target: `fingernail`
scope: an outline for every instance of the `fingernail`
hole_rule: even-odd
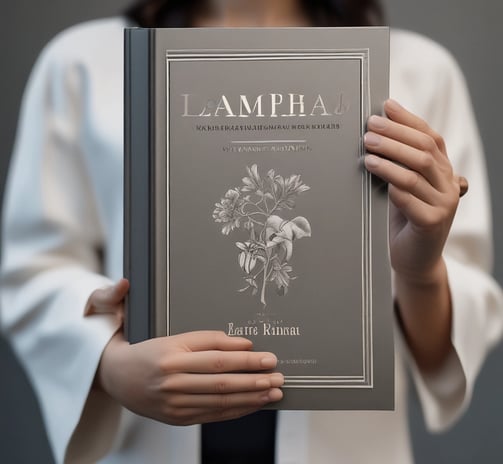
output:
[[[365,164],[367,168],[377,168],[380,164],[380,158],[374,155],[366,155],[365,158]]]
[[[387,119],[376,115],[373,115],[369,118],[368,123],[368,127],[372,129],[382,130],[386,129],[387,125]]]
[[[277,359],[276,358],[271,356],[267,356],[267,357],[262,358],[261,362],[261,366],[265,368],[273,368],[275,367],[277,363]]]
[[[388,99],[385,103],[385,108],[392,111],[398,111],[402,109],[402,107],[399,103],[392,99]]]
[[[283,385],[284,385],[284,378],[283,374],[277,373],[275,373],[270,376],[271,387],[279,387]]]
[[[269,401],[275,402],[281,400],[283,397],[283,393],[280,389],[276,388],[270,390],[268,395]]]
[[[378,135],[372,132],[367,132],[364,137],[365,144],[368,146],[375,146],[379,145],[381,141],[381,137]]]
[[[257,379],[256,385],[257,389],[261,390],[265,390],[271,388],[271,382],[267,379],[259,379],[258,381]]]

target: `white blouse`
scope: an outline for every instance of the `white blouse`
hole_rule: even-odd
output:
[[[123,29],[127,24],[122,17],[81,24],[62,33],[45,48],[30,78],[23,102],[19,129],[7,185],[3,221],[1,313],[4,330],[27,372],[39,400],[48,435],[57,463],[155,463],[196,464],[199,458],[199,427],[174,427],[143,418],[124,409],[102,393],[90,390],[102,350],[118,327],[107,316],[83,318],[83,310],[90,292],[122,277],[123,57]],[[428,121],[445,138],[454,170],[470,179],[470,191],[460,204],[445,251],[453,306],[452,340],[456,353],[437,376],[428,378],[421,374],[399,339],[396,352],[396,410],[392,412],[280,412],[278,424],[277,464],[369,463],[404,464],[412,462],[407,422],[405,365],[411,369],[430,430],[442,430],[456,420],[469,403],[476,376],[490,347],[498,340],[502,326],[503,294],[490,275],[492,254],[490,206],[483,154],[467,90],[462,75],[450,55],[438,45],[421,36],[394,30],[391,37],[391,96]]]

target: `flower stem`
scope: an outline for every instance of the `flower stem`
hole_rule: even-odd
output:
[[[261,302],[264,306],[264,308],[267,304],[265,298],[265,294],[268,276],[269,275],[268,271],[268,267],[270,260],[270,255],[269,251],[266,251],[267,259],[265,263],[264,262],[263,275],[263,279],[261,293]]]

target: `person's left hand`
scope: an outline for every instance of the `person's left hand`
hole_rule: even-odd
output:
[[[368,121],[368,131],[365,136],[365,147],[371,154],[365,156],[365,166],[372,173],[389,183],[390,215],[390,254],[392,266],[397,276],[412,283],[428,283],[437,276],[443,266],[442,253],[458,204],[460,195],[460,180],[454,173],[448,158],[443,138],[429,127],[427,123],[392,100],[388,100],[383,107],[388,118],[372,115]]]

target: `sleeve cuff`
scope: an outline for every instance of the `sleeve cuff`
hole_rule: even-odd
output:
[[[473,267],[468,267],[448,258],[445,258],[449,281],[453,314],[451,340],[454,349],[441,369],[434,374],[425,374],[421,372],[408,349],[406,342],[400,329],[398,338],[408,363],[422,406],[427,426],[432,432],[440,432],[451,426],[466,410],[471,399],[475,382],[489,349],[496,343],[501,333],[502,317],[502,294],[497,284],[485,273]]]
[[[63,289],[47,305],[39,323],[39,332],[36,338],[31,338],[28,334],[15,342],[23,353],[23,358],[39,401],[48,435],[56,462],[63,463],[72,455],[71,463],[94,462],[105,454],[112,443],[117,427],[120,409],[107,395],[91,390],[95,375],[103,350],[119,327],[119,321],[112,315],[103,315],[84,318],[84,308],[91,293],[97,288],[113,284],[108,278],[76,269],[69,269],[59,276]]]

